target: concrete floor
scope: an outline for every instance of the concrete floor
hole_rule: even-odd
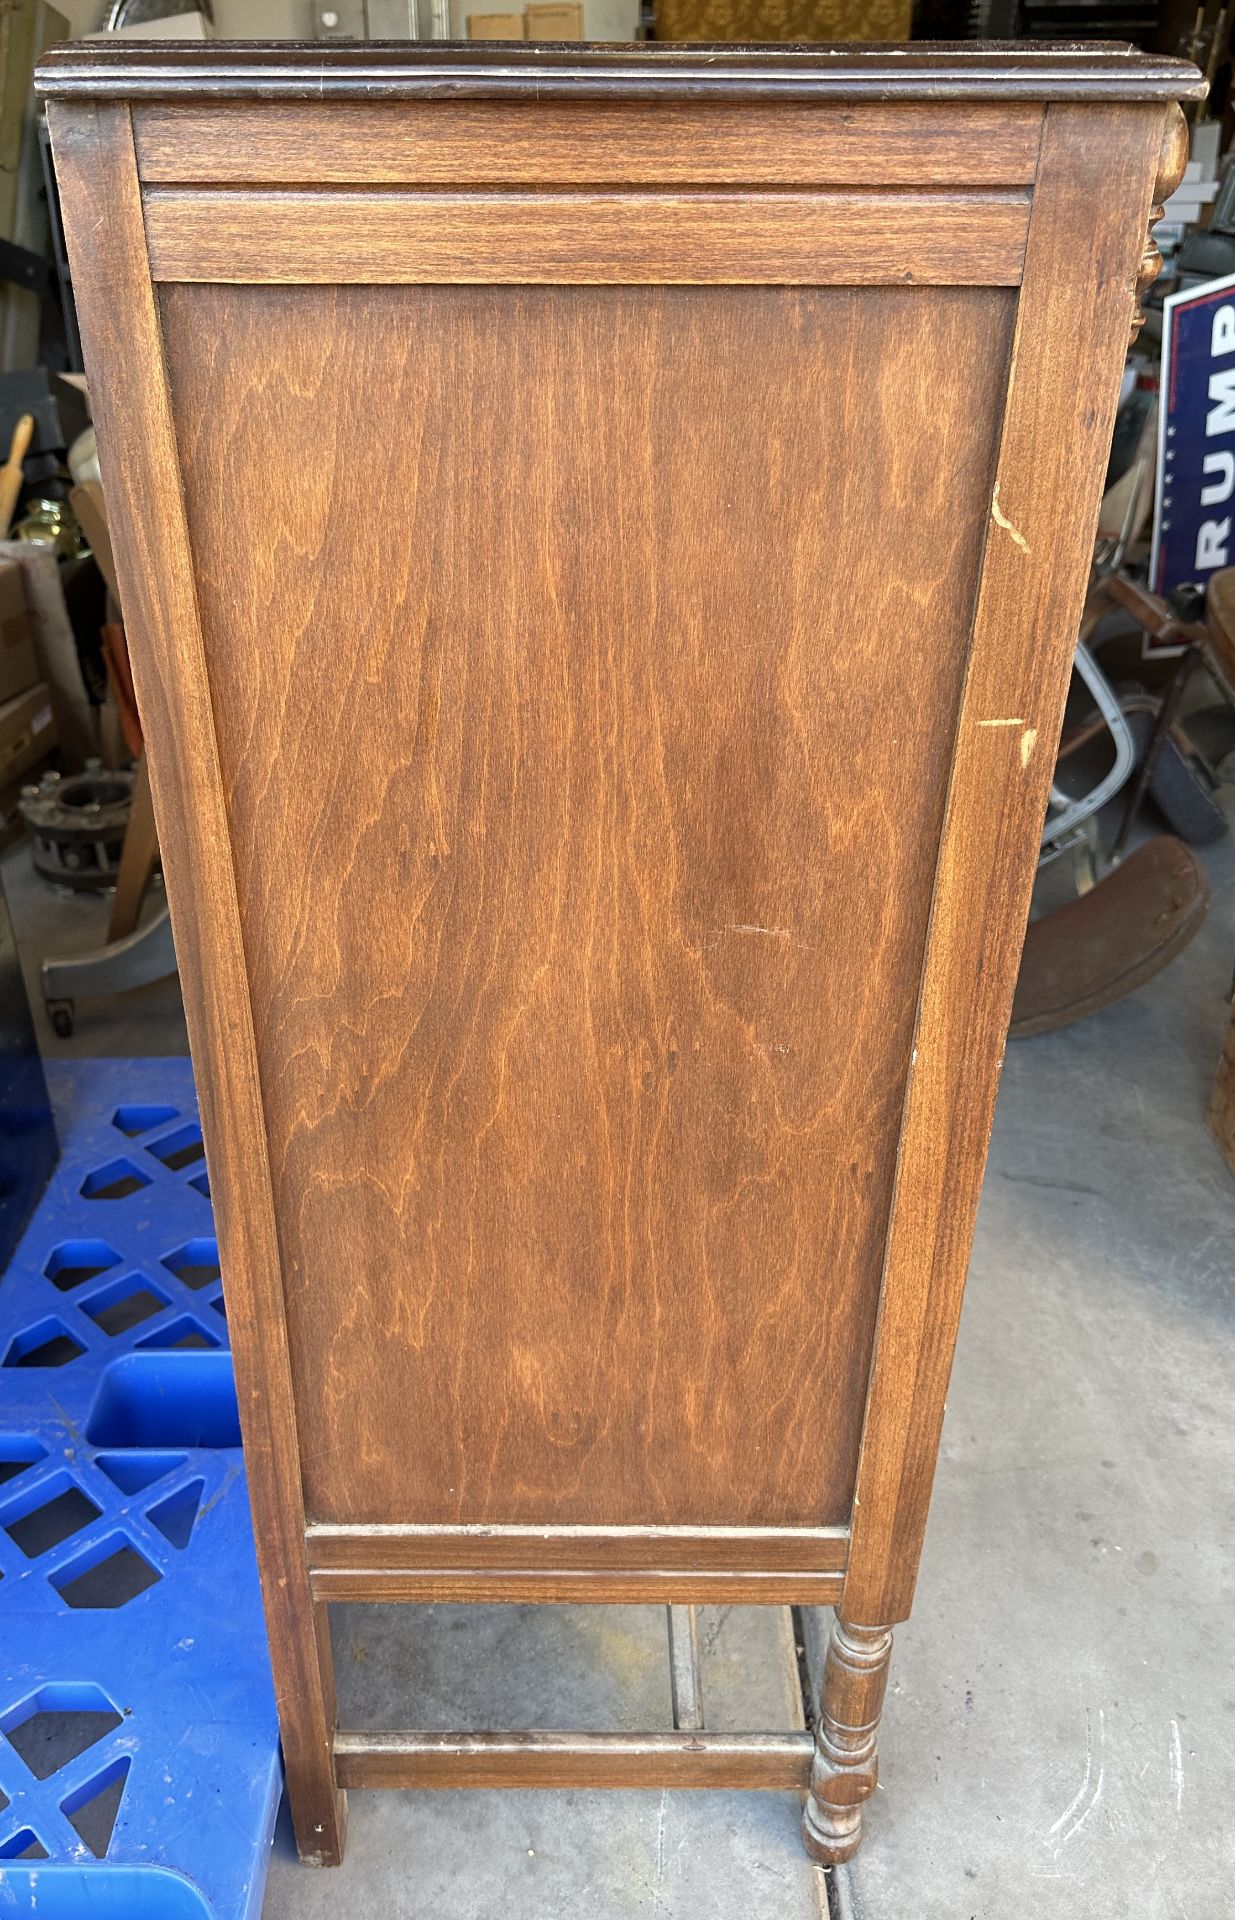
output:
[[[1235,1764],[1235,1690],[1230,1661],[1235,1523],[1235,1186],[1202,1124],[1235,953],[1235,846],[1208,850],[1214,907],[1200,937],[1173,967],[1128,1001],[1062,1033],[1012,1047],[1005,1073],[914,1620],[899,1633],[883,1730],[883,1776],[862,1854],[832,1893],[843,1920],[1059,1920],[1217,1920],[1235,1907],[1235,1826],[1228,1809]],[[264,1920],[433,1916],[433,1920],[619,1920],[649,1910],[669,1920],[819,1917],[826,1895],[797,1844],[797,1808],[790,1796],[600,1793],[371,1794],[353,1794],[348,1861],[338,1873],[297,1868],[284,1822],[267,1884]],[[342,1716],[388,1725],[668,1725],[663,1614],[651,1609],[353,1609],[335,1620]],[[704,1617],[707,1698],[719,1724],[787,1724],[796,1708],[782,1614],[730,1609]],[[73,1051],[158,1053],[184,1044],[174,989],[149,989],[121,1014],[84,1003]],[[11,854],[5,864],[18,930],[32,956],[75,931],[90,945],[102,910],[42,899]]]

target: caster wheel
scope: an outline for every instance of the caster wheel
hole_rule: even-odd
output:
[[[54,1031],[59,1038],[66,1039],[72,1035],[74,1027],[74,1005],[72,1001],[62,1000],[47,1003],[47,1013]]]

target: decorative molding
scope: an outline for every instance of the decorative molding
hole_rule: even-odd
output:
[[[539,104],[549,97],[665,102],[684,99],[812,101],[837,99],[1101,101],[1200,100],[1208,89],[1202,75],[1189,62],[1142,53],[1127,44],[982,47],[974,43],[832,48],[506,46],[497,57],[491,46],[416,44],[401,46],[233,43],[174,44],[80,42],[57,46],[38,63],[34,84],[43,96],[69,98],[259,100],[345,98],[366,100],[524,98]]]

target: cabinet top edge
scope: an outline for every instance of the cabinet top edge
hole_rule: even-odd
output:
[[[782,47],[485,43],[320,43],[87,41],[49,48],[35,70],[35,88],[45,97],[70,100],[294,100],[511,99],[784,101],[877,100],[1169,101],[1203,99],[1207,83],[1187,61],[1150,55],[1123,43],[915,43],[904,45]]]

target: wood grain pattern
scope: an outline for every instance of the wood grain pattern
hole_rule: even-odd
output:
[[[305,1858],[339,1859],[347,1784],[805,1785],[808,1736],[335,1733],[327,1612],[331,1600],[840,1603],[824,1681],[805,1838],[818,1859],[848,1857],[871,1789],[891,1630],[910,1605],[1013,982],[1155,175],[1179,150],[1163,102],[1204,90],[1191,68],[1114,49],[777,50],[152,47],[69,49],[43,71],[202,1103],[296,1838]],[[126,99],[185,101],[196,120],[144,106],[143,156],[196,169],[196,184],[140,181]],[[910,191],[905,117],[933,120],[927,163],[959,179]],[[1024,179],[1030,122],[1041,130],[1031,206]],[[341,181],[307,170],[316,143]]]
[[[729,1528],[558,1526],[544,1523],[533,1526],[308,1526],[306,1544],[311,1569],[451,1567],[479,1569],[520,1569],[532,1563],[543,1570],[614,1571],[654,1567],[692,1571],[843,1572],[848,1556],[848,1531],[842,1528],[782,1530],[755,1527]]]
[[[502,1734],[401,1732],[359,1733],[341,1731],[334,1740],[338,1774],[344,1787],[451,1788],[554,1788],[571,1787],[712,1788],[791,1791],[804,1789],[810,1778],[812,1743],[809,1733],[725,1734],[696,1731],[648,1734],[531,1732]]]
[[[286,1285],[307,1511],[313,1521],[829,1525],[847,1522],[914,1001],[993,459],[993,422],[1006,369],[1012,301],[997,290],[908,293],[175,288],[161,298],[245,935]],[[362,454],[406,525],[391,543],[356,472]],[[232,538],[253,515],[280,531],[274,542]]]
[[[478,1571],[460,1567],[395,1569],[354,1567],[324,1568],[311,1574],[312,1591],[320,1601],[393,1602],[429,1604],[558,1603],[568,1604],[729,1605],[833,1605],[839,1601],[843,1586],[843,1573],[702,1572],[649,1565],[637,1571],[548,1571],[538,1564],[526,1567]]]
[[[138,109],[134,125],[141,175],[146,183],[493,185],[530,184],[654,185],[699,184],[826,186],[1011,186],[1033,182],[1043,113],[1038,105],[977,102],[942,115],[932,106],[913,102],[822,106],[745,105],[720,114],[708,105],[659,103],[651,109],[599,103],[430,103],[420,106],[307,101],[292,106],[241,105],[230,110],[228,141],[218,141],[218,108],[157,104]]]
[[[690,192],[420,192],[353,188],[249,190],[159,188],[146,193],[145,214],[151,270],[156,281],[307,284],[522,283],[844,284],[1014,285],[1020,280],[1029,214],[1029,192],[1017,189],[940,192],[827,190],[784,193],[695,189]]]
[[[158,321],[146,260],[138,181],[127,109],[110,105],[66,114],[53,105],[49,115],[111,531],[135,686],[146,733],[147,758],[197,1082],[235,1358],[238,1395],[285,1756],[297,1776],[297,1841],[305,1858],[340,1858],[346,1806],[334,1788],[330,1744],[335,1712],[328,1636],[309,1592],[294,1410],[260,1089],[234,877]]]
[[[1128,107],[1097,116],[1073,107],[1048,109],[1018,320],[1013,370],[936,888],[890,1230],[842,1613],[847,1620],[896,1622],[909,1613],[928,1506],[964,1282],[1054,755],[1091,560],[1095,527],[1164,116],[1160,109]],[[1098,194],[1106,195],[1107,218],[1093,218]]]

